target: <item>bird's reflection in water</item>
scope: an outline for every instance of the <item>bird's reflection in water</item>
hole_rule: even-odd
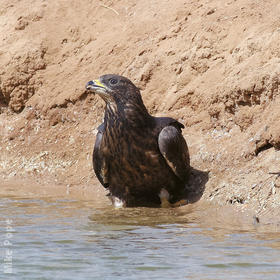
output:
[[[97,211],[93,213],[88,218],[95,223],[107,225],[119,225],[152,226],[158,226],[166,224],[183,224],[194,223],[196,219],[193,210],[193,208],[190,204],[190,206],[179,208],[148,208],[144,207],[130,208],[119,208],[121,209],[109,208],[104,209],[101,211]]]

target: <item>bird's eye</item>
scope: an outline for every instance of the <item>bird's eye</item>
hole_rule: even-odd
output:
[[[118,83],[117,79],[111,78],[109,81],[110,84],[113,85],[117,84]]]

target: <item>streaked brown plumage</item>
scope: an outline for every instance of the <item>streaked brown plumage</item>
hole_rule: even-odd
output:
[[[159,118],[151,116],[143,103],[139,90],[131,81],[124,77],[116,75],[105,75],[96,80],[87,83],[86,88],[88,91],[99,94],[106,102],[104,122],[99,126],[93,155],[93,164],[96,175],[103,186],[109,190],[111,196],[121,201],[127,206],[155,206],[161,204],[160,194],[163,189],[169,193],[168,201],[173,203],[181,199],[190,170],[190,163],[187,145],[181,133],[181,129],[185,126],[171,118]]]

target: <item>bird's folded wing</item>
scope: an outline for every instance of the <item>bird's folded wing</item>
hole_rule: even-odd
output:
[[[169,166],[173,171],[184,183],[187,179],[190,171],[190,164],[189,153],[188,148],[186,142],[181,133],[176,127],[170,125],[163,128],[159,134],[158,141],[159,148],[161,153]]]
[[[101,184],[106,188],[108,188],[108,166],[106,162],[106,158],[105,158],[101,148],[102,139],[104,131],[104,124],[101,124],[98,128],[98,132],[96,136],[96,138],[93,155],[93,167],[96,175]]]

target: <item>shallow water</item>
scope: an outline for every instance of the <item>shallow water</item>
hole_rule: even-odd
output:
[[[206,209],[192,206],[173,209],[154,209],[148,208],[114,209],[109,206],[104,206],[88,201],[32,199],[11,197],[9,198],[0,198],[1,242],[1,267],[0,279],[148,279],[280,279],[280,240],[277,227],[271,228],[260,227],[249,220],[234,222],[224,223],[224,219],[215,218],[216,214]]]

